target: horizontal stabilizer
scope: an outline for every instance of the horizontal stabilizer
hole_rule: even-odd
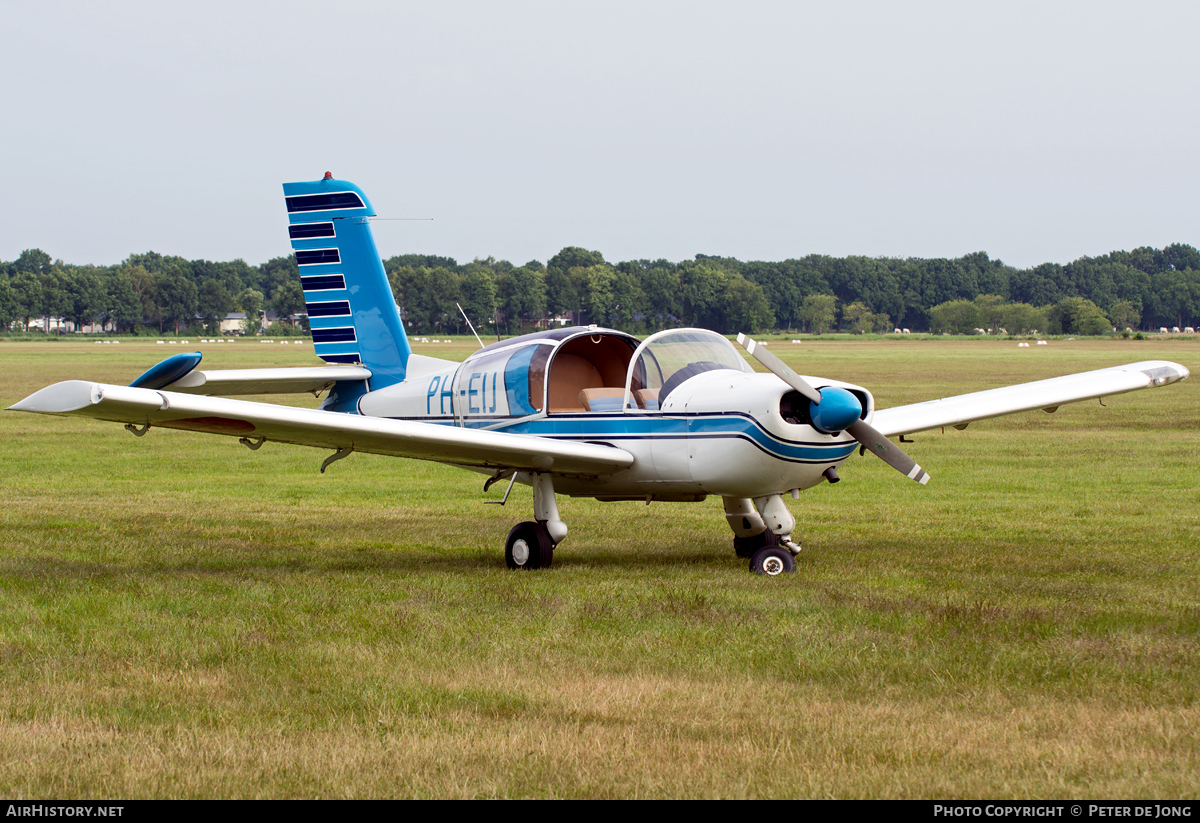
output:
[[[198,366],[202,359],[202,352],[182,353],[169,357],[157,364],[134,380],[130,385],[134,387],[153,389],[163,388],[177,381],[186,376]]]
[[[1145,361],[1135,363],[902,406],[876,411],[871,424],[885,436],[893,436],[948,426],[953,426],[1019,412],[1040,409],[1050,409],[1066,404],[1178,382],[1189,377],[1189,369],[1179,364],[1166,361]]]
[[[173,392],[201,395],[218,395],[225,396],[317,392],[330,388],[335,382],[348,381],[361,382],[371,378],[371,370],[362,367],[346,366],[317,366],[313,367],[300,367],[193,371],[175,382],[163,387]]]
[[[162,427],[295,444],[333,450],[347,450],[427,460],[459,466],[550,472],[561,475],[596,476],[617,472],[632,465],[634,458],[628,451],[609,446],[426,423],[379,418],[216,397],[204,397],[163,390],[153,390],[80,381],[64,381],[43,389],[8,408],[12,410],[56,414],[67,414],[141,426]]]
[[[193,371],[171,383],[140,387],[151,388],[164,388],[174,392],[210,396],[230,396],[298,393],[315,393],[328,389],[338,382],[363,382],[372,378],[373,374],[369,368],[358,366],[316,366],[254,369],[204,370]],[[419,355],[410,355],[408,367],[411,375],[416,376],[457,366],[455,362]]]

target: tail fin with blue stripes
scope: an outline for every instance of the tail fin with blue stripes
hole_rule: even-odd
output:
[[[317,356],[330,363],[360,363],[372,371],[371,390],[404,381],[411,349],[367,219],[376,214],[365,194],[356,185],[327,175],[321,181],[284,183],[291,243],[295,252]]]

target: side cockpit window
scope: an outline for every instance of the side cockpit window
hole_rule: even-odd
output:
[[[546,362],[553,347],[545,344],[534,344],[525,347],[508,356],[504,371],[504,382],[508,405],[511,414],[518,415],[534,414],[542,410],[544,394]]]

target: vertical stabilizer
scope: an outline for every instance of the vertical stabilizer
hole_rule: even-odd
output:
[[[289,219],[289,234],[296,257],[317,356],[330,363],[360,363],[371,370],[370,388],[374,390],[403,381],[411,349],[367,219],[376,214],[365,194],[354,184],[327,176],[323,180],[283,184]]]

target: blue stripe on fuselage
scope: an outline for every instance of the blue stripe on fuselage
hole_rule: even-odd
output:
[[[502,432],[577,441],[604,441],[674,439],[742,439],[778,459],[800,463],[826,463],[848,457],[859,444],[852,442],[795,441],[778,437],[765,430],[751,415],[731,412],[723,414],[701,414],[664,416],[612,414],[558,414],[494,429]],[[506,418],[494,417],[468,418],[467,428],[493,427]],[[453,418],[428,418],[398,418],[453,425]]]

